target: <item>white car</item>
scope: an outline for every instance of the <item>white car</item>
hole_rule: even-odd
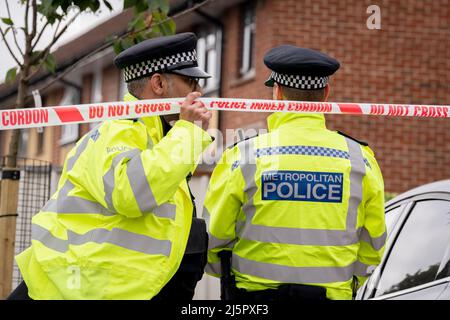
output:
[[[400,195],[386,203],[386,223],[388,231],[388,238],[385,253],[381,263],[357,293],[356,300],[372,299],[377,300],[399,299],[412,300],[450,300],[450,180],[442,180],[415,188]]]

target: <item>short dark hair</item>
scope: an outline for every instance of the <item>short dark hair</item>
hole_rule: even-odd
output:
[[[313,90],[308,90],[296,89],[284,86],[277,84],[282,87],[282,89],[283,95],[286,100],[301,101],[316,101],[320,102],[324,100],[325,94],[325,88]]]
[[[148,81],[150,80],[151,76],[147,76],[137,79],[133,80],[127,83],[127,88],[129,93],[135,97],[140,97],[142,94]]]

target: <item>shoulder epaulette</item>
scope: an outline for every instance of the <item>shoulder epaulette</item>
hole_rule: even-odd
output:
[[[337,133],[350,139],[357,142],[358,143],[364,146],[368,146],[369,144],[366,142],[358,140],[338,130]]]

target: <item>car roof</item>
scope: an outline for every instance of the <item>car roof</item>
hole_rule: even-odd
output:
[[[386,203],[385,207],[387,207],[395,203],[414,196],[427,193],[434,193],[438,192],[445,193],[450,193],[450,179],[445,179],[447,180],[442,180],[422,185],[407,191],[395,197]]]

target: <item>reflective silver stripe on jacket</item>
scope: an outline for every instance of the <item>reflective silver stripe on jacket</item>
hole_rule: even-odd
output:
[[[151,188],[148,182],[140,155],[134,157],[128,162],[126,171],[129,182],[134,195],[140,209],[142,213],[146,213],[151,212],[157,207],[157,203]]]
[[[219,262],[213,263],[208,263],[205,267],[205,272],[212,274],[221,274],[221,265],[220,260]]]
[[[115,228],[111,230],[103,229],[93,229],[84,234],[79,234],[69,230],[67,232],[68,240],[63,240],[52,235],[50,231],[36,224],[32,224],[32,239],[40,242],[47,247],[56,251],[63,253],[67,251],[69,245],[82,245],[90,242],[94,242],[100,244],[106,243],[115,245],[129,250],[136,251],[141,253],[154,255],[159,254],[169,256],[171,249],[171,242],[168,240],[161,240],[153,238],[121,229]]]
[[[113,204],[112,195],[115,185],[114,173],[117,166],[123,158],[130,158],[126,166],[126,174],[137,203],[141,212],[146,213],[152,212],[158,207],[152,191],[148,183],[140,155],[142,150],[138,149],[134,149],[119,154],[115,156],[112,162],[112,165],[103,178],[105,196],[105,200],[110,210],[116,211]],[[175,212],[171,214],[164,214],[164,216],[174,218]],[[162,207],[159,211],[161,212],[165,211]]]
[[[210,250],[218,247],[223,248],[233,248],[235,243],[236,243],[237,239],[221,239],[214,236],[210,234],[207,235],[209,236],[208,243],[208,250]]]
[[[65,184],[59,191],[57,199],[50,199],[44,206],[41,211],[48,212],[54,212],[60,214],[99,214],[107,216],[111,216],[115,214],[109,211],[101,205],[99,203],[81,198],[79,197],[69,196],[68,192],[72,190],[75,186],[68,180],[66,180]]]
[[[358,208],[361,203],[363,196],[362,184],[363,178],[366,172],[364,160],[361,149],[360,145],[356,141],[346,138],[346,140],[349,152],[351,166],[350,177],[350,192],[349,203],[347,213],[346,230],[356,230]]]
[[[74,156],[73,156],[67,160],[67,171],[68,171],[72,170],[76,162],[82,153],[86,148],[88,144],[89,140],[89,134],[85,136],[77,148],[75,152]]]
[[[163,203],[163,204],[159,206],[154,209],[153,210],[151,214],[152,214],[159,217],[173,219],[171,220],[175,220],[176,216],[176,206],[175,204],[167,203]]]
[[[42,211],[51,212],[55,212],[61,214],[86,213],[95,213],[103,215],[113,215],[114,213],[110,212],[99,203],[78,197],[69,196],[70,191],[75,187],[69,179],[66,179],[65,183],[58,193],[57,199],[50,199],[42,209]],[[67,166],[66,170],[68,171],[72,170],[76,162],[87,147],[90,134],[86,134],[81,141],[76,150],[74,155],[67,160]],[[91,132],[97,129],[100,125],[97,125]]]
[[[378,251],[384,247],[385,243],[386,243],[387,235],[386,230],[381,236],[377,237],[371,237],[368,231],[364,226],[361,230],[360,236],[360,240],[365,242],[371,245],[371,247],[377,251]]]
[[[36,240],[40,242],[47,247],[53,250],[63,253],[67,251],[68,249],[68,244],[66,240],[61,239],[54,236],[46,229],[36,224],[32,224],[32,240]]]
[[[247,222],[250,224],[255,214],[256,210],[253,199],[256,192],[257,188],[255,181],[256,169],[256,162],[254,148],[254,143],[253,139],[249,139],[242,142],[237,145],[240,151],[241,159],[241,168],[245,183],[244,191],[247,196],[247,202],[243,206],[243,210],[246,215]]]
[[[368,272],[368,268],[372,266],[368,265],[367,265],[359,261],[356,261],[354,264],[354,275],[356,276],[367,277],[371,274]]]
[[[110,211],[116,211],[113,204],[112,195],[114,189],[115,183],[115,178],[114,174],[117,166],[121,161],[122,159],[127,158],[131,158],[135,156],[140,154],[140,150],[136,148],[122,153],[118,154],[113,158],[111,166],[108,170],[103,177],[103,181],[105,197],[105,201]]]
[[[126,173],[132,190],[140,210],[143,214],[147,214],[151,213],[159,217],[169,218],[174,220],[176,215],[176,207],[174,204],[164,203],[158,207],[146,177],[142,162],[141,155],[142,150],[136,148],[119,154],[114,157],[110,169],[105,174],[103,178],[105,197],[105,201],[110,211],[117,212],[113,204],[112,195],[115,185],[114,171],[122,159],[126,158],[130,159],[126,165]]]
[[[344,267],[299,267],[287,266],[270,263],[264,263],[243,258],[233,253],[232,260],[232,268],[241,273],[285,283],[321,283],[344,282],[350,280],[353,276],[355,268],[358,265],[358,270],[368,266],[366,266],[356,262]]]
[[[276,243],[318,246],[344,246],[358,243],[358,235],[356,230],[352,231],[340,230],[305,229],[284,227],[275,227],[251,224],[246,226],[242,237],[248,240],[272,243]]]

